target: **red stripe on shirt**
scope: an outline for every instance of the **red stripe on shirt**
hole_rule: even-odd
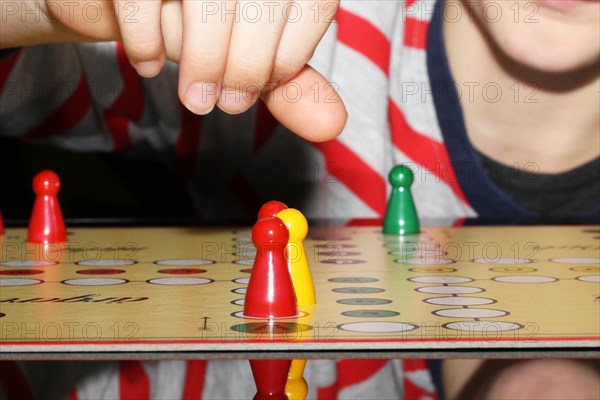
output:
[[[406,120],[402,112],[390,98],[389,105],[390,120],[392,135],[392,141],[394,145],[411,159],[425,169],[430,171],[442,180],[452,189],[454,193],[463,203],[468,204],[466,197],[459,185],[446,148],[444,144],[434,140],[412,129]]]
[[[204,386],[207,364],[207,360],[191,360],[187,362],[187,368],[185,380],[185,384],[182,396],[182,400],[195,399],[199,399],[203,398],[202,394]]]
[[[425,379],[422,375],[418,375],[419,372],[428,372],[428,368],[424,359],[403,359],[404,374],[403,378],[404,390],[404,396],[406,399],[425,400],[437,400],[439,397],[435,391],[432,392],[428,390],[431,377],[428,377],[427,382],[419,381]],[[418,373],[416,374],[410,374],[412,373]]]
[[[367,58],[380,68],[388,76],[391,48],[390,42],[387,37],[375,26],[365,19],[340,8],[337,13],[336,17],[338,29],[337,36],[338,40],[361,54]]]
[[[4,88],[4,86],[22,52],[21,50],[20,50],[3,59],[0,59],[0,93]]]
[[[380,371],[386,364],[389,360],[381,359],[351,359],[339,361],[337,365],[339,390],[342,390],[347,387],[360,383],[369,379]]]
[[[3,389],[5,395],[7,399],[31,400],[33,398],[29,384],[17,363],[12,361],[0,361],[0,385]]]
[[[75,387],[68,396],[67,399],[68,400],[79,400],[76,387]]]
[[[116,57],[118,65],[123,81],[123,87],[120,94],[113,104],[104,113],[105,121],[113,140],[115,151],[121,151],[131,146],[131,138],[129,132],[129,124],[138,122],[142,116],[144,111],[144,97],[143,90],[140,78],[135,70],[128,61],[123,45],[119,42],[116,46]]]
[[[133,399],[137,400],[150,399],[150,381],[149,377],[140,361],[121,361],[119,371],[119,399],[124,400]]]
[[[375,212],[380,216],[384,216],[386,205],[386,184],[384,180],[380,175],[355,153],[338,140],[334,139],[326,142],[312,143],[324,156],[326,163],[326,168],[330,176],[341,182]]]
[[[424,20],[417,19],[412,17],[406,17],[405,29],[404,34],[404,46],[424,50],[426,49],[427,37],[429,22]]]
[[[58,135],[76,126],[86,115],[90,107],[90,98],[88,90],[87,81],[84,73],[82,71],[79,82],[75,90],[66,101],[59,106],[47,119],[35,128],[26,133],[23,137],[24,140],[39,140],[48,138],[55,135]]]
[[[200,141],[202,128],[202,116],[194,114],[182,105],[181,106],[181,118],[182,124],[180,133],[176,143],[175,144],[175,151],[178,157],[179,163],[179,172],[185,179],[189,179],[192,175],[197,158],[198,146]]]
[[[257,113],[255,125],[254,144],[253,149],[256,154],[262,147],[273,135],[276,129],[279,125],[279,123],[272,115],[264,102],[259,102],[257,106]]]

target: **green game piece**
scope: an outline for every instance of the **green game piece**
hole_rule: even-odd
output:
[[[389,181],[392,186],[392,191],[388,203],[383,226],[383,233],[388,234],[403,235],[419,233],[420,229],[418,217],[410,189],[414,179],[413,171],[405,165],[398,165],[391,170],[388,176]]]

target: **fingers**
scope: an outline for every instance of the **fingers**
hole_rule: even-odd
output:
[[[280,123],[293,132],[308,141],[317,142],[329,140],[339,135],[346,124],[347,114],[344,103],[333,85],[328,82],[322,75],[309,66],[305,66],[292,80],[268,93],[264,93],[261,98],[267,105],[271,113]]]
[[[308,1],[300,0],[288,5],[286,9],[286,25],[278,47],[271,78],[275,82],[286,82],[297,74],[307,64],[334,17],[339,7],[339,0],[326,0]]]
[[[164,65],[165,59],[165,53],[160,20],[161,14],[161,0],[146,0],[134,2],[127,0],[114,0],[114,7],[124,47],[129,59],[131,63],[140,75],[146,77],[152,77],[158,74]]]
[[[221,86],[227,63],[231,31],[235,16],[236,0],[227,0],[220,2],[215,2],[211,0],[183,0],[183,40],[180,61],[180,70],[179,93],[181,99],[188,109],[197,114],[206,114],[213,109],[221,93]]]
[[[267,84],[272,70],[275,57],[286,21],[283,11],[288,1],[272,1],[238,0],[237,7],[237,20],[233,27],[231,37],[226,69],[223,78],[223,88],[219,102],[219,106],[223,111],[235,114],[244,112],[254,104]]]

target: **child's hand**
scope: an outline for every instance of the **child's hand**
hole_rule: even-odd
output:
[[[183,103],[191,110],[199,114],[206,114],[216,105],[226,112],[236,114],[246,110],[265,92],[273,89],[288,81],[304,68],[330,23],[337,9],[339,0],[311,1],[301,0],[296,2],[288,0],[230,0],[220,1],[198,0],[182,0],[181,4],[182,36],[180,63],[179,95]]]
[[[46,0],[47,8],[53,19],[76,33],[70,40],[121,40],[132,64],[142,76],[153,76],[159,72],[167,58],[180,62],[179,94],[181,101],[191,110],[199,114],[208,113],[215,105],[229,113],[236,114],[245,111],[260,97],[266,102],[274,116],[289,129],[310,140],[316,141],[328,139],[338,134],[345,124],[346,116],[343,102],[324,77],[306,65],[337,10],[339,0],[236,0],[98,0],[89,3],[66,0]]]

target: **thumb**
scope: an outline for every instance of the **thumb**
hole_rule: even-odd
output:
[[[284,126],[299,136],[311,142],[320,142],[332,139],[341,133],[346,123],[347,117],[347,112],[344,104],[333,84],[329,83],[325,77],[311,67],[307,65],[291,80],[269,92],[263,93],[261,97],[274,117]]]

